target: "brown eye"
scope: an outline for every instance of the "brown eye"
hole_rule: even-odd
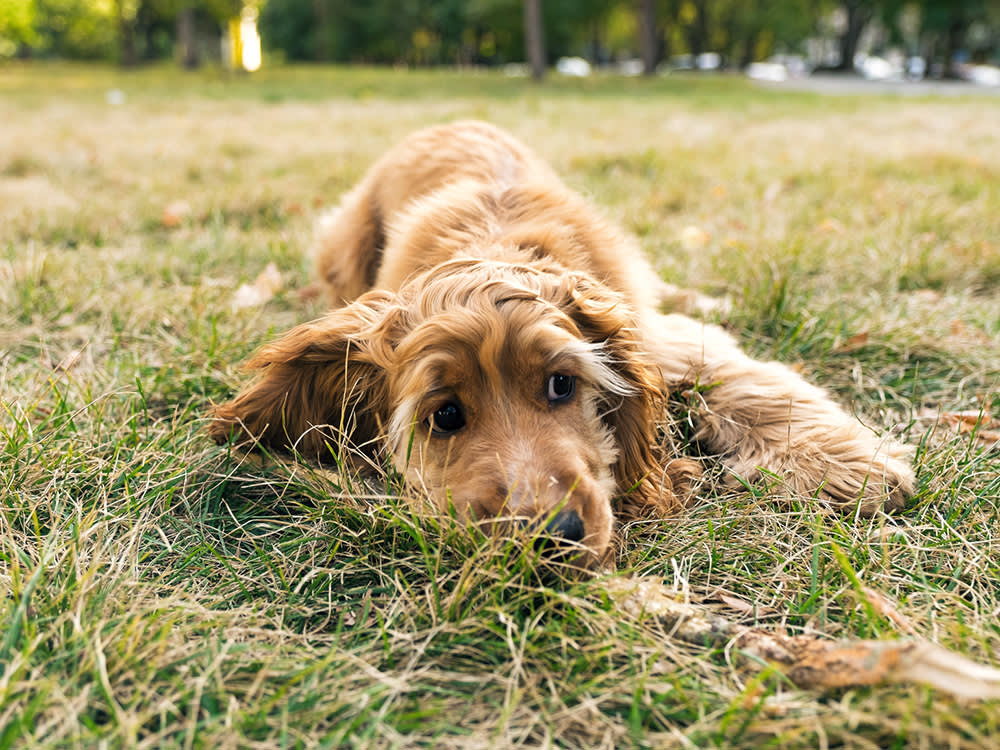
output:
[[[565,401],[569,399],[574,395],[575,389],[575,377],[571,375],[559,374],[554,374],[548,378],[547,393],[547,397],[550,403],[555,403]]]
[[[448,435],[455,432],[464,427],[466,423],[464,414],[460,406],[454,402],[447,402],[434,411],[430,418],[427,421],[430,428],[434,434],[441,436]]]

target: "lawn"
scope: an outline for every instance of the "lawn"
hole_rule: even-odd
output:
[[[292,462],[250,460],[206,439],[206,412],[246,381],[239,363],[274,334],[323,311],[295,293],[309,282],[308,250],[314,220],[391,144],[418,127],[465,117],[489,119],[526,141],[615,220],[636,234],[664,278],[731,298],[733,309],[717,318],[758,357],[782,359],[829,389],[867,424],[913,445],[920,489],[903,513],[866,520],[840,516],[769,486],[731,488],[706,456],[706,477],[692,506],[677,518],[625,527],[615,575],[656,579],[733,622],[832,639],[928,639],[986,665],[1000,662],[1000,99],[829,98],[758,89],[735,78],[531,82],[494,75],[280,67],[252,77],[42,64],[0,67],[0,404],[0,748],[543,747],[576,748],[1000,748],[1000,701],[964,701],[923,685],[903,684],[819,691],[797,688],[777,670],[756,668],[724,644],[683,641],[656,617],[625,612],[608,592],[608,578],[563,580],[537,575],[527,555],[480,540],[451,521],[416,512],[392,476],[369,482]],[[235,293],[273,262],[283,278],[275,296],[262,304],[234,306]]]

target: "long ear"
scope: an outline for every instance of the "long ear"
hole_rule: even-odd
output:
[[[261,348],[249,361],[246,368],[259,371],[257,378],[231,401],[214,408],[209,433],[220,444],[232,436],[239,444],[255,443],[279,451],[295,450],[317,461],[330,460],[331,433],[336,436],[333,445],[346,444],[373,456],[379,447],[376,442],[387,412],[386,371],[392,360],[392,349],[387,337],[395,308],[393,295],[383,292],[369,292],[350,305],[327,314],[324,318],[296,327],[276,341]]]
[[[665,417],[666,393],[662,379],[643,354],[638,318],[620,295],[587,276],[570,275],[566,292],[569,304],[565,309],[588,340],[602,343],[607,363],[630,388],[630,395],[608,394],[604,421],[613,431],[619,454],[614,473],[621,497],[618,510],[628,518],[670,515],[684,504],[691,482],[700,472],[695,462],[682,459],[668,460],[661,446],[658,433]]]

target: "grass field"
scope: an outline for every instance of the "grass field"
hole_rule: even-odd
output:
[[[47,65],[0,69],[0,748],[488,748],[1000,748],[1000,704],[960,701],[919,684],[819,692],[798,690],[774,671],[748,670],[730,649],[680,642],[657,619],[623,614],[599,580],[540,580],[524,557],[483,543],[450,522],[413,513],[391,480],[372,485],[320,473],[307,465],[251,463],[211,443],[204,434],[206,410],[245,381],[238,363],[275,333],[322,312],[293,293],[307,282],[311,222],[387,147],[417,127],[461,117],[488,118],[529,143],[613,218],[638,235],[665,279],[732,297],[733,309],[720,319],[756,355],[791,362],[878,430],[896,434],[915,448],[920,490],[903,514],[866,520],[847,519],[762,487],[728,490],[708,463],[696,503],[679,518],[625,528],[617,575],[655,576],[738,622],[837,639],[925,637],[983,663],[1000,665],[1000,450],[994,447],[1000,406],[1000,101],[988,99],[823,98],[755,89],[736,79],[550,81],[541,86],[487,74],[275,69],[253,78]],[[274,261],[285,279],[282,291],[264,305],[234,309],[233,293]],[[871,605],[864,586],[892,601],[893,616]]]

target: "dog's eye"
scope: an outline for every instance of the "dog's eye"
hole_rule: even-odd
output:
[[[571,375],[559,374],[554,374],[548,378],[547,393],[547,398],[551,403],[565,401],[572,397],[575,391],[575,377]]]
[[[455,432],[463,427],[466,423],[464,414],[460,406],[453,402],[447,402],[437,409],[433,413],[429,419],[429,426],[433,432],[439,435],[446,435]]]

